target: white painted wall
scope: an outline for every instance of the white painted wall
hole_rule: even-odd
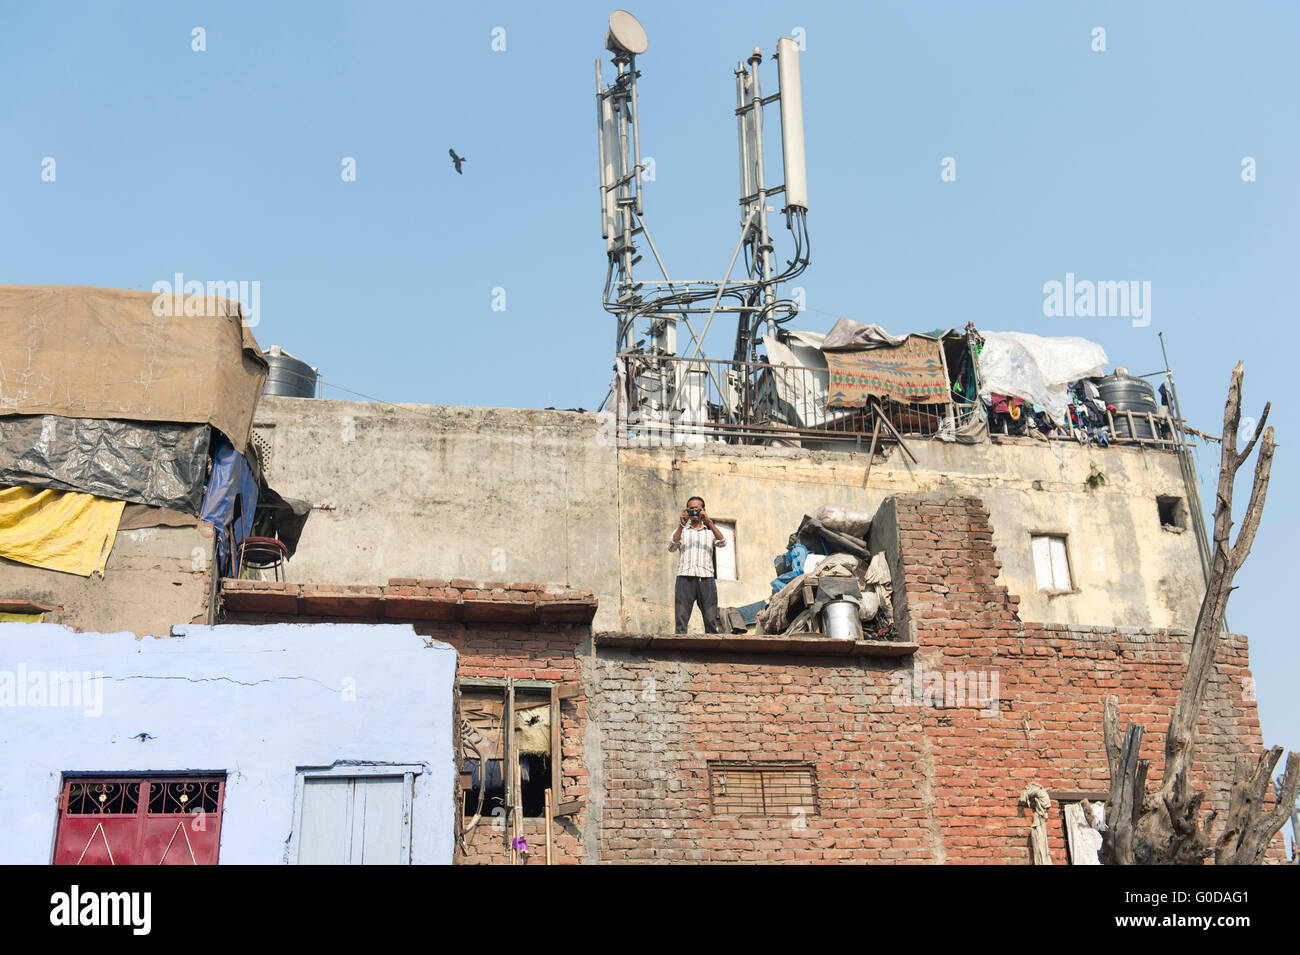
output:
[[[294,820],[296,770],[345,762],[417,764],[424,770],[413,780],[412,863],[450,864],[453,851],[453,799],[452,698],[457,658],[453,647],[422,638],[406,625],[177,626],[175,637],[138,639],[130,634],[76,633],[58,625],[0,623],[0,864],[48,864],[52,855],[62,774],[98,772],[226,771],[227,780],[219,859],[221,864],[275,864],[287,862]],[[92,693],[77,706],[32,705],[12,691],[21,667],[29,687],[52,671],[102,673],[100,706]]]

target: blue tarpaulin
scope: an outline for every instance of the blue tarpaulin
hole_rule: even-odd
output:
[[[212,468],[199,517],[216,527],[218,570],[223,577],[232,576],[232,545],[236,545],[251,533],[259,491],[257,479],[244,457],[236,451],[225,435],[214,429],[212,444]]]

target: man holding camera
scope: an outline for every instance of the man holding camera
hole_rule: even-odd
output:
[[[694,607],[698,602],[706,633],[718,633],[718,607],[716,581],[715,548],[725,546],[725,538],[706,513],[704,500],[697,496],[690,497],[679,519],[679,526],[673,534],[668,550],[679,552],[675,597],[675,633],[685,634]]]

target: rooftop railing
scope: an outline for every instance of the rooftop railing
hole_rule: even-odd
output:
[[[620,446],[672,446],[719,442],[763,445],[851,444],[858,448],[874,443],[897,443],[911,438],[952,440],[982,412],[978,403],[950,396],[950,400],[923,404],[904,403],[884,398],[870,398],[860,407],[829,406],[829,371],[811,367],[626,353],[619,355],[620,369],[608,406],[616,410]],[[1109,443],[1178,450],[1186,440],[1168,415],[1133,412],[1106,413]],[[1042,436],[1048,440],[1078,441],[1078,432],[1056,431]]]

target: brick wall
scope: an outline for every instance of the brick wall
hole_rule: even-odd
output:
[[[416,632],[453,645],[459,656],[458,680],[515,678],[570,684],[579,683],[577,647],[589,639],[587,627],[504,629],[458,626],[438,627],[417,623]],[[588,774],[582,760],[581,728],[587,719],[588,702],[582,698],[560,701],[562,797],[565,801],[584,799],[588,796]],[[510,854],[502,829],[493,829],[486,819],[467,836],[468,853],[457,860],[464,864],[509,864]],[[572,817],[557,819],[552,830],[556,863],[579,863],[585,855],[580,828]],[[522,832],[533,851],[532,862],[544,862],[545,831],[542,818],[524,818]]]
[[[1101,729],[1103,697],[1117,695],[1122,719],[1144,725],[1144,755],[1152,760],[1152,784],[1158,783],[1164,734],[1181,683],[1190,635],[1184,631],[1046,626],[1017,620],[1017,598],[1000,585],[987,512],[977,499],[963,496],[910,496],[891,499],[885,526],[897,527],[891,554],[902,633],[914,635],[923,649],[909,661],[831,660],[779,656],[675,655],[604,651],[582,669],[602,756],[601,797],[592,799],[602,861],[922,861],[1027,863],[1029,814],[1017,801],[1025,784],[1036,780],[1052,792],[1106,792],[1107,772]],[[1235,756],[1258,754],[1262,744],[1249,678],[1246,641],[1225,636],[1199,726],[1194,781],[1207,792],[1206,809],[1225,809]],[[816,816],[788,818],[721,817],[710,810],[707,767],[712,760],[799,760],[815,767],[821,804]],[[1054,801],[1048,822],[1053,861],[1066,861],[1062,803]]]
[[[929,757],[922,725],[913,715],[888,705],[889,670],[871,664],[782,657],[655,659],[631,652],[605,653],[584,665],[591,719],[596,720],[603,759],[603,799],[594,801],[602,862],[745,862],[942,861],[942,850],[934,834],[934,792],[918,784]],[[710,811],[707,767],[710,760],[795,760],[815,767],[820,811],[810,816],[720,817]]]

